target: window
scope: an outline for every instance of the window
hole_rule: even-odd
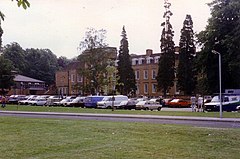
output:
[[[152,84],[152,93],[156,93],[157,91],[157,84]]]
[[[137,86],[136,94],[139,94],[139,85],[135,85]]]
[[[147,94],[148,94],[148,84],[144,84],[144,93]]]
[[[139,78],[140,74],[139,76],[139,71],[135,71],[135,79],[139,79]]]
[[[144,70],[144,79],[148,79],[148,70]]]
[[[152,79],[156,79],[156,70],[152,70]]]
[[[71,82],[75,82],[75,75],[73,74],[71,74]]]

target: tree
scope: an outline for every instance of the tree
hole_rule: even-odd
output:
[[[57,59],[58,65],[60,70],[66,67],[66,66],[72,61],[63,56],[62,56]]]
[[[118,91],[122,94],[128,95],[130,93],[135,93],[136,89],[136,84],[134,71],[131,64],[131,59],[129,53],[127,36],[124,25],[123,27],[122,34],[122,38],[120,42],[120,48],[118,58],[118,62],[117,71],[118,69],[117,75],[119,79],[118,78],[118,83],[117,87]]]
[[[15,43],[8,44],[4,47],[3,51],[3,55],[5,58],[6,59],[10,60],[12,63],[14,71],[18,72],[20,74],[24,74],[22,73],[26,72],[27,67],[29,67],[28,64],[28,62],[26,60],[26,55],[25,50],[23,50],[21,46],[18,43],[14,42]]]
[[[218,56],[213,54],[211,50],[215,50],[221,53],[222,61],[222,89],[235,89],[240,88],[240,53],[239,55],[240,49],[240,1],[236,0],[216,0],[209,4],[211,8],[211,18],[208,20],[208,24],[205,30],[201,32],[197,35],[198,42],[202,47],[202,49],[198,56],[199,56],[199,60],[198,67],[199,72],[204,72],[204,76],[208,86],[210,86],[206,89],[210,92],[207,93],[213,93],[218,92],[219,88],[218,80]]]
[[[1,95],[5,95],[7,92],[7,90],[11,90],[10,89],[13,84],[13,77],[11,73],[12,69],[12,64],[10,60],[6,59],[2,56],[0,56],[0,69],[1,67],[0,72],[0,89]]]
[[[55,81],[55,73],[58,69],[58,64],[56,55],[55,55],[48,49],[35,49],[31,48],[33,49],[26,49],[26,60],[28,64],[28,68],[26,70],[23,74],[32,78],[38,79],[44,81],[49,85],[54,83]]]
[[[88,93],[95,94],[103,91],[103,86],[107,84],[105,79],[107,72],[106,67],[112,63],[113,62],[109,60],[110,58],[108,49],[107,44],[105,41],[106,37],[106,30],[102,29],[101,30],[97,30],[93,28],[88,28],[82,41],[80,42],[79,49],[79,50],[83,52],[79,55],[78,59],[80,63],[79,69],[79,73],[82,77],[83,75],[84,83],[82,86],[82,89],[84,93]]]
[[[2,39],[3,31],[1,25],[1,19],[0,21],[0,55],[1,57],[2,49]]]
[[[170,10],[171,3],[168,2],[168,0],[165,0],[165,4],[164,6],[166,10],[163,17],[167,20],[161,24],[165,27],[163,28],[160,43],[161,41],[161,46],[160,46],[162,54],[159,60],[158,69],[158,73],[156,79],[157,79],[158,85],[157,84],[158,89],[162,91],[164,96],[166,96],[167,91],[174,85],[175,73],[175,48],[173,40],[174,32],[170,23],[170,17],[172,16],[172,12]]]
[[[191,95],[193,92],[195,88],[196,81],[196,77],[194,67],[194,58],[196,54],[195,51],[196,50],[194,42],[193,24],[192,20],[191,15],[186,15],[186,19],[184,20],[183,27],[181,30],[181,35],[179,45],[179,62],[177,71],[178,87],[181,91],[183,91],[185,95]]]

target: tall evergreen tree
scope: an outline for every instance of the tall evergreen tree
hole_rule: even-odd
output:
[[[197,35],[199,44],[203,46],[201,51],[198,56],[199,61],[198,63],[199,73],[204,72],[204,80],[207,86],[208,93],[213,93],[218,92],[219,88],[219,83],[218,60],[218,56],[212,53],[212,50],[217,50],[221,55],[222,65],[222,89],[235,89],[240,88],[240,53],[239,55],[240,49],[240,0],[216,0],[209,4],[211,8],[211,17],[208,21],[208,24],[205,30],[201,32]]]
[[[158,89],[162,91],[164,96],[166,96],[167,91],[173,86],[174,86],[175,72],[175,48],[173,40],[174,32],[172,26],[170,22],[170,17],[173,15],[171,11],[170,10],[171,3],[168,2],[168,0],[165,0],[165,4],[164,6],[166,10],[163,17],[167,20],[161,24],[164,28],[163,27],[160,43],[161,41],[161,47],[160,45],[162,55],[161,55],[158,66],[159,66],[158,70],[158,74],[156,78],[158,83]]]
[[[1,18],[0,21],[0,56],[2,52],[2,39],[3,31],[1,25]]]
[[[184,20],[183,27],[181,30],[181,35],[179,45],[180,49],[179,50],[179,62],[177,71],[178,87],[181,91],[183,91],[185,95],[190,95],[193,93],[195,86],[196,82],[196,78],[194,68],[194,61],[195,51],[196,49],[194,43],[194,39],[193,24],[192,20],[191,15],[186,15],[186,19]]]
[[[134,71],[131,64],[131,59],[129,53],[127,36],[124,25],[122,31],[122,38],[120,42],[120,48],[118,58],[118,64],[117,68],[118,72],[117,75],[119,79],[118,80],[117,90],[123,94],[127,95],[128,94],[133,91],[135,94],[136,88],[136,84]]]

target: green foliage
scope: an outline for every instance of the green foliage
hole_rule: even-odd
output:
[[[199,44],[203,46],[203,48],[199,54],[199,66],[198,68],[199,72],[203,72],[209,87],[208,89],[210,93],[218,92],[219,87],[218,86],[218,55],[214,55],[211,50],[215,50],[221,53],[222,61],[222,89],[235,89],[240,88],[240,53],[240,33],[239,29],[240,19],[240,1],[236,0],[216,0],[209,4],[211,8],[211,13],[212,17],[209,19],[209,23],[205,30],[201,32],[197,35]]]
[[[29,4],[28,0],[16,0],[17,2],[18,7],[22,6],[24,9],[28,9],[26,8],[30,7],[30,2]],[[14,0],[12,0],[12,1],[13,1]]]
[[[72,61],[63,56],[62,56],[57,59],[58,65],[60,70],[66,67],[66,66]]]
[[[29,63],[26,60],[26,53],[18,43],[14,42],[10,44],[7,44],[4,48],[3,52],[3,56],[7,59],[8,59],[13,62],[12,63],[14,71],[16,71],[20,74],[24,74],[22,73],[26,72],[27,67],[29,67]]]
[[[37,79],[45,81],[48,85],[55,83],[55,73],[58,69],[57,57],[48,49],[26,49],[26,60],[29,66],[23,74],[24,75]]]
[[[96,30],[93,28],[88,28],[83,39],[80,43],[79,48],[82,52],[83,53],[79,55],[78,59],[81,65],[81,67],[79,67],[79,74],[83,76],[84,80],[84,85],[82,85],[82,89],[85,95],[85,93],[90,94],[88,93],[94,94],[102,91],[103,90],[102,86],[106,85],[105,75],[107,74],[107,69],[106,71],[107,66],[111,63],[109,60],[109,54],[107,46],[107,43],[105,42],[106,34],[106,30],[102,29],[100,30]]]
[[[2,39],[3,31],[1,25],[1,19],[0,21],[0,53],[1,55],[2,47]],[[1,16],[1,11],[0,14]]]
[[[172,15],[172,13],[169,9],[171,5],[170,3],[165,2],[165,5],[166,11],[164,14],[164,18],[166,18],[166,22],[165,22],[161,25],[164,26],[162,33],[160,43],[161,41],[161,46],[160,46],[162,54],[160,58],[159,63],[158,74],[156,78],[158,83],[158,89],[162,91],[164,96],[166,96],[167,91],[174,85],[175,73],[175,48],[173,40],[174,32],[171,25],[169,20]]]
[[[130,93],[135,93],[136,89],[136,84],[134,71],[131,64],[131,59],[129,53],[127,36],[126,33],[125,28],[123,25],[122,36],[121,34],[122,38],[120,44],[120,46],[118,58],[118,64],[117,68],[118,72],[117,71],[118,80],[118,84],[122,84],[117,86],[117,90],[122,94],[128,95]]]
[[[5,46],[3,51],[3,55],[4,57],[12,62],[12,69],[18,73],[26,76],[44,81],[49,85],[54,83],[55,81],[55,73],[58,69],[59,68],[58,64],[58,60],[56,56],[50,50],[46,49],[29,49],[23,50],[21,46],[17,43],[12,43]]]
[[[194,61],[195,51],[196,49],[194,43],[193,23],[192,20],[191,15],[186,15],[186,19],[184,20],[183,27],[181,30],[181,35],[179,45],[179,62],[177,71],[178,87],[181,91],[183,91],[185,95],[190,95],[193,93],[195,86],[196,82],[196,78],[194,70]]]
[[[12,69],[12,64],[10,60],[6,59],[2,56],[0,56],[0,87],[1,91],[0,89],[1,94],[3,94],[7,93],[6,91],[10,89],[13,83],[13,77],[11,73]]]

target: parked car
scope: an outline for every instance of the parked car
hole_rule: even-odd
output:
[[[239,106],[240,102],[240,96],[230,95],[226,96],[223,96],[222,99],[222,111],[228,111],[228,112],[232,111],[236,111],[238,110],[237,107]],[[205,104],[205,110],[208,111],[219,111],[220,109],[220,103],[219,96],[214,96],[212,100],[211,101],[211,102]]]
[[[86,97],[76,97],[76,98],[71,101],[72,102],[67,102],[66,106],[71,107],[82,107],[83,109],[84,105],[84,101]]]
[[[129,101],[123,101],[119,104],[121,105],[123,109],[129,109],[127,110],[136,109],[136,103],[139,101],[132,99],[127,100]]]
[[[25,99],[26,95],[11,95],[8,99],[8,103],[11,104],[18,104],[18,101],[23,100]]]
[[[236,109],[240,114],[240,105],[236,107]]]
[[[162,106],[164,107],[168,107],[169,103],[174,99],[170,98],[165,98],[167,99],[163,99],[162,102]]]
[[[171,100],[168,104],[168,107],[191,107],[191,102],[187,100],[179,99],[175,99]]]
[[[45,105],[48,106],[54,106],[54,102],[60,102],[62,100],[61,96],[57,95],[52,96],[48,97],[47,101]]]
[[[97,108],[97,102],[101,101],[104,97],[105,96],[87,96],[85,100],[84,101],[84,106],[87,108]]]
[[[67,97],[66,98],[61,100],[62,101],[56,102],[54,102],[53,105],[56,106],[66,106],[68,102],[70,102],[77,97],[73,96],[69,96]]]
[[[136,105],[136,109],[139,110],[143,109],[144,110],[156,110],[160,111],[162,107],[162,105],[158,102],[156,102],[152,100],[147,100],[149,101],[139,101]]]
[[[124,101],[128,101],[128,97],[124,95],[116,95],[112,96],[105,96],[101,101],[97,102],[97,108],[107,108],[107,109],[112,108],[113,105],[114,107],[120,109],[118,108],[122,108],[122,105],[120,103]]]
[[[18,103],[20,105],[27,105],[30,103],[27,103],[38,96],[35,95],[28,95],[30,96],[25,96],[27,97],[23,100],[19,100]]]
[[[31,101],[30,105],[37,106],[44,106],[46,104],[47,100],[46,98],[36,98],[35,100]]]

